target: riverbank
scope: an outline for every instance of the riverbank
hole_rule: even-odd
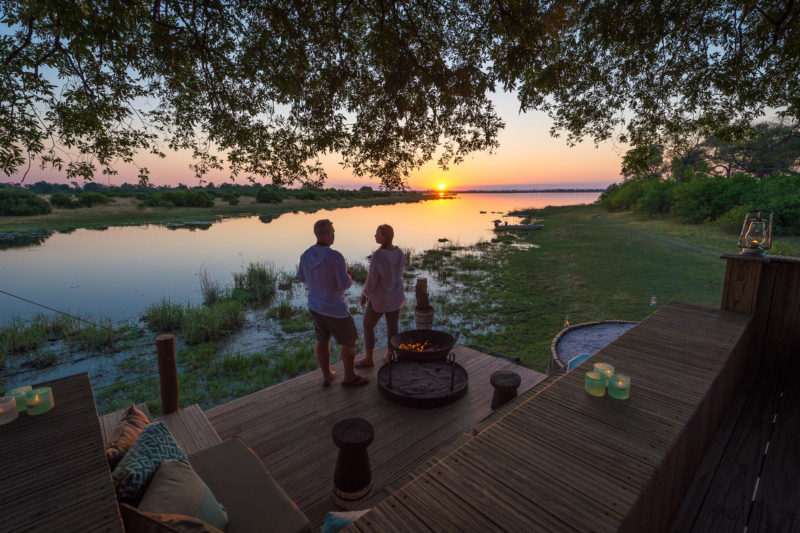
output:
[[[467,247],[448,242],[422,252],[405,251],[410,255],[406,277],[409,302],[401,314],[401,330],[413,329],[414,284],[417,277],[427,277],[435,311],[434,328],[461,335],[458,342],[519,358],[525,366],[540,371],[546,370],[552,339],[562,328],[567,317],[572,324],[605,320],[641,320],[671,299],[718,306],[724,272],[723,253],[736,252],[736,237],[707,227],[695,227],[623,213],[610,213],[596,206],[571,206],[525,211],[526,216],[545,226],[540,230],[504,232],[491,241],[483,241]],[[189,346],[176,325],[182,401],[209,407],[315,369],[313,328],[302,304],[289,305],[293,288],[289,278],[277,275],[277,299],[266,308],[248,310],[239,330]],[[153,342],[158,331],[141,322],[107,335],[88,327],[69,334],[66,344],[77,348],[59,351],[47,343],[8,357],[25,358],[26,368],[61,368],[84,372],[69,357],[89,358],[86,337],[98,345],[97,377],[91,372],[101,412],[116,409],[131,401],[149,400],[152,411],[158,412],[158,379]],[[357,289],[348,297],[357,324],[362,318]],[[53,335],[48,326],[40,323],[38,337]],[[207,324],[206,319],[196,315],[187,322],[193,325]],[[161,310],[170,312],[169,303],[154,302]],[[26,326],[18,322],[12,329],[21,330]],[[187,307],[181,313],[198,311]],[[114,338],[110,346],[104,339]]]
[[[116,198],[114,203],[87,208],[69,209],[54,209],[50,214],[24,217],[10,216],[0,217],[0,232],[32,233],[46,231],[66,231],[78,228],[97,228],[116,226],[214,221],[220,218],[225,218],[257,215],[275,218],[284,213],[295,212],[312,212],[322,209],[334,209],[358,206],[382,205],[398,203],[417,202],[428,198],[424,195],[416,192],[409,192],[365,198],[351,198],[311,200],[287,199],[279,203],[256,203],[254,197],[240,196],[238,205],[231,205],[219,198],[213,207],[141,207],[138,200],[131,198]]]

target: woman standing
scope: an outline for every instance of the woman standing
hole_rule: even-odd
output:
[[[392,227],[384,223],[377,228],[375,239],[381,247],[373,253],[361,297],[361,305],[366,307],[363,322],[365,345],[365,357],[355,363],[355,368],[374,367],[373,353],[376,340],[375,335],[375,328],[382,315],[386,316],[387,338],[388,342],[398,333],[399,311],[405,303],[403,274],[406,264],[405,254],[397,247],[393,245],[394,232]]]

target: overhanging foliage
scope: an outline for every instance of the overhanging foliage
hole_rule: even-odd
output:
[[[226,167],[232,176],[269,177],[276,184],[324,182],[325,175],[317,156],[337,152],[356,175],[374,176],[387,188],[402,187],[409,172],[437,156],[441,166],[460,162],[468,153],[495,148],[502,123],[489,99],[496,87],[518,92],[521,110],[544,109],[554,118],[553,133],[567,132],[569,141],[616,138],[640,146],[693,131],[729,139],[769,108],[797,121],[800,113],[800,7],[796,2],[702,0],[694,2],[622,1],[510,2],[439,0],[368,2],[265,0],[119,0],[99,3],[74,0],[0,1],[6,31],[0,37],[0,169],[9,175],[35,164],[65,170],[68,176],[89,179],[98,171],[114,173],[114,164],[133,161],[143,150],[163,154],[164,147],[189,149],[194,155],[197,174]]]

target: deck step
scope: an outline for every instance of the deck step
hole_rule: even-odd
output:
[[[186,454],[190,455],[204,449],[212,447],[222,442],[222,440],[198,404],[194,404],[164,416],[161,419],[173,435]]]

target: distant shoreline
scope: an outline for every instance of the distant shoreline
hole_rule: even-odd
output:
[[[454,194],[467,194],[490,193],[519,194],[517,193],[586,193],[605,192],[606,188],[590,188],[586,189],[564,188],[563,189],[556,188],[552,189],[519,190],[517,189],[491,190],[457,190],[443,191]],[[433,190],[430,192],[438,192]]]

